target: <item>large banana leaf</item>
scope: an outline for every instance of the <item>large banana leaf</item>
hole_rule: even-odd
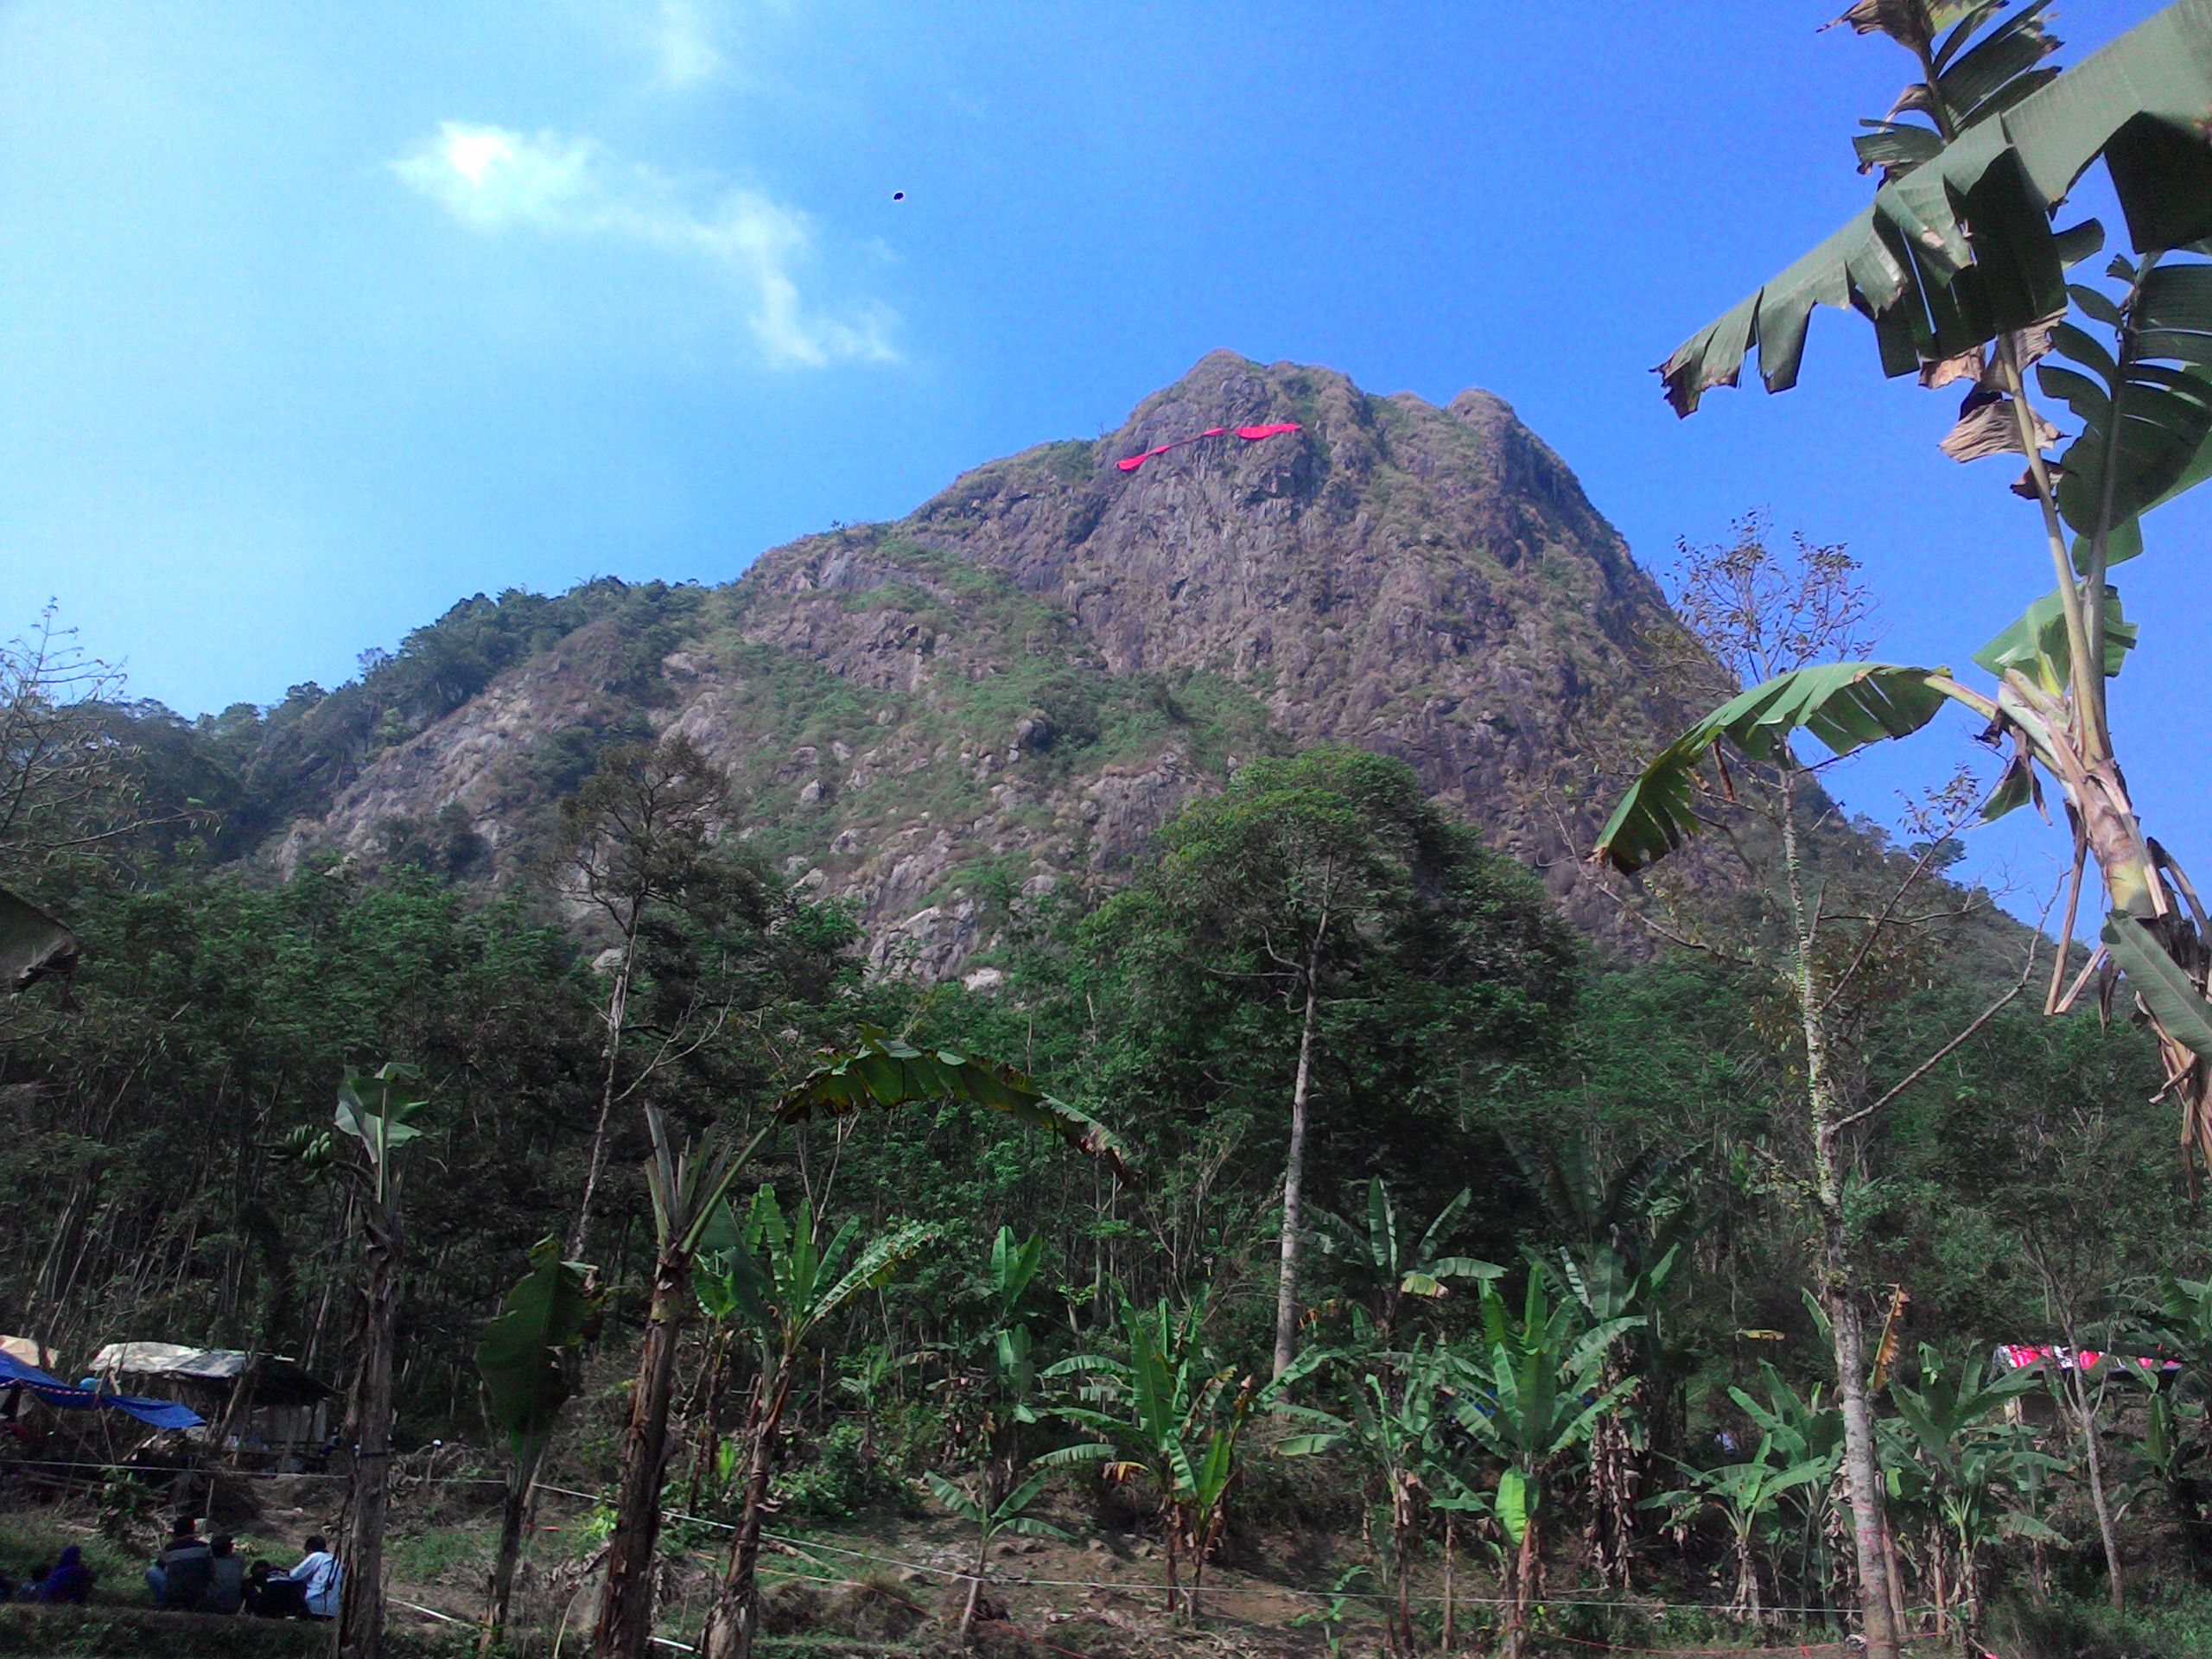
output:
[[[599,1298],[589,1284],[584,1264],[562,1261],[556,1241],[548,1238],[531,1250],[531,1270],[510,1290],[499,1314],[486,1325],[477,1345],[474,1362],[484,1383],[489,1415],[508,1435],[518,1465],[529,1465],[541,1450],[572,1389],[560,1356],[583,1338],[596,1315]]]
[[[2149,931],[2144,920],[2119,912],[2108,916],[2101,936],[2113,962],[2127,976],[2128,983],[2168,1035],[2208,1061],[2212,1061],[2212,1006]]]
[[[1046,1130],[1086,1153],[1104,1158],[1126,1179],[1133,1173],[1128,1148],[1116,1135],[1085,1113],[1039,1090],[1026,1075],[1002,1063],[952,1050],[922,1050],[895,1036],[865,1030],[854,1049],[831,1056],[784,1095],[773,1109],[779,1122],[799,1122],[820,1111],[834,1116],[927,1101],[963,1102],[1002,1113],[1033,1127]]]
[[[79,949],[78,937],[65,924],[9,890],[0,889],[0,983],[18,993],[47,974],[67,975],[75,966]]]
[[[2202,478],[2212,456],[2212,380],[2202,370],[2212,359],[2212,266],[2192,263],[2156,266],[2143,276],[2116,333],[2124,347],[2119,358],[2084,329],[2065,323],[2053,330],[2054,348],[2079,368],[2045,362],[2037,371],[2044,392],[2065,403],[2082,429],[2060,457],[2056,499],[2062,513],[2077,534],[2076,560],[2086,568],[2089,538],[2107,527],[2106,563],[2120,563],[2142,550],[2138,516]],[[2095,290],[2076,288],[2073,297],[2091,315],[2118,315]]]
[[[2105,156],[2138,251],[2188,245],[2212,231],[2212,158],[2196,130],[2212,104],[2212,0],[2181,0],[2047,84],[2028,65],[2042,54],[2035,30],[1992,33],[1957,63],[1955,74],[2002,39],[1967,85],[1943,84],[1945,99],[1981,92],[1974,119],[1954,141],[1931,148],[1925,130],[1885,122],[1874,133],[1883,163],[1910,166],[1883,182],[1869,208],[1682,345],[1661,366],[1669,400],[1681,416],[1694,412],[1705,390],[1738,383],[1744,358],[1756,343],[1765,386],[1777,392],[1796,383],[1810,314],[1815,306],[1854,307],[1874,320],[1885,370],[1894,375],[1963,352],[2063,309],[2066,245],[2050,231],[2047,214],[2100,154]]]
[[[1756,762],[1782,758],[1791,733],[1808,730],[1840,757],[1875,741],[1909,735],[1926,725],[1945,702],[1946,669],[1859,662],[1815,665],[1789,671],[1745,691],[1698,722],[1652,760],[1626,792],[1599,837],[1592,855],[1627,873],[1651,865],[1697,832],[1694,799],[1699,765],[1724,737]]]

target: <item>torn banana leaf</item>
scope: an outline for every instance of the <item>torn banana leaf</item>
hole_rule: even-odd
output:
[[[1754,761],[1770,761],[1783,756],[1791,733],[1808,731],[1840,757],[1872,742],[1912,734],[1929,722],[1948,698],[1940,685],[1951,678],[1947,669],[1859,662],[1808,666],[1775,677],[1739,695],[1694,726],[1652,760],[1626,792],[1599,837],[1592,856],[1628,874],[1653,864],[1695,834],[1699,765],[1724,737]]]

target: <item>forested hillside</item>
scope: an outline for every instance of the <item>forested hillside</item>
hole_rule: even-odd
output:
[[[1430,794],[1541,874],[1578,925],[1640,948],[1579,874],[1596,796],[1594,755],[1651,747],[1677,709],[1641,689],[1646,637],[1668,621],[1664,601],[1559,460],[1496,398],[1471,391],[1441,410],[1409,395],[1370,397],[1337,372],[1214,353],[1097,441],[1048,444],[970,473],[901,522],[838,530],[772,552],[727,588],[594,582],[553,599],[518,593],[466,601],[389,652],[365,652],[358,681],[187,724],[143,709],[140,742],[165,766],[166,790],[222,808],[215,852],[287,873],[322,852],[372,865],[396,858],[501,887],[542,849],[554,809],[606,744],[681,731],[728,772],[754,849],[818,892],[857,901],[878,965],[902,957],[942,976],[1003,939],[1014,902],[1068,884],[1088,892],[1124,873],[1178,806],[1220,785],[1239,760],[1336,739],[1407,760]],[[1124,473],[1116,460],[1207,429],[1272,421],[1300,427],[1264,442],[1192,445]]]
[[[1104,446],[1052,446],[977,473],[899,526],[836,532],[773,554],[731,589],[613,584],[465,602],[343,688],[191,722],[139,704],[54,639],[15,654],[3,883],[67,919],[81,957],[6,1006],[2,1324],[76,1359],[117,1338],[281,1352],[363,1389],[369,1335],[353,1289],[379,1247],[330,1112],[407,1114],[404,1243],[390,1300],[395,1449],[502,1444],[477,1344],[535,1246],[588,1262],[594,1332],[565,1359],[553,1490],[610,1491],[645,1455],[683,1483],[684,1510],[756,1528],[769,1493],[814,1523],[880,1513],[991,1519],[992,1504],[1108,1505],[1183,1571],[1262,1570],[1245,1534],[1302,1537],[1360,1580],[1373,1638],[1406,1653],[1434,1625],[1433,1552],[1501,1549],[1503,1638],[1524,1643],[1539,1552],[1585,1535],[1588,1599],[1737,1573],[1731,1605],[1819,1629],[1850,1573],[1768,1491],[1736,1547],[1697,1516],[1745,1514],[1681,1474],[1785,1412],[1817,1469],[1840,1455],[1821,1377],[1836,1309],[1864,1320],[1917,1389],[1979,1376],[1994,1344],[2177,1343],[2157,1275],[2197,1271],[2155,1052],[2131,1031],[1990,1001],[2029,938],[1941,874],[1978,791],[1932,797],[1896,838],[1842,823],[1815,784],[1774,817],[1770,769],[1737,779],[1729,852],[1634,894],[1582,865],[1599,787],[1688,700],[1749,665],[1721,601],[1748,570],[1799,624],[1861,613],[1848,558],[1745,539],[1690,563],[1687,621],[1674,618],[1547,454],[1492,403],[1364,399],[1338,378],[1214,358]],[[1790,846],[1826,893],[1838,1087],[1878,1121],[1853,1154],[1850,1279],[1808,1295],[1817,1162],[1802,1104],[1805,1039],[1772,919]],[[2053,1536],[2089,1542],[2107,1488],[2131,1483],[2124,1572],[2189,1556],[2202,1520],[2188,1458],[2114,1396],[2095,1491],[2063,1434],[1977,1478]],[[1569,1400],[1635,1377],[1635,1414],[1538,1454],[1450,1404],[1485,1376],[1435,1369],[1462,1351],[1558,1370]],[[1942,1620],[1975,1622],[1956,1572],[1986,1573],[2011,1534],[1953,1535],[1940,1459],[1902,1510]],[[1207,420],[1295,417],[1297,442],[1203,452],[1122,474],[1106,457]],[[706,1236],[671,1257],[707,1138],[764,1132]],[[1443,1501],[1489,1458],[1554,1491],[1551,1530]],[[1196,1387],[1181,1426],[1121,1420],[1127,1365],[1160,1363]],[[601,1573],[608,1621],[654,1537],[619,1510]],[[806,1239],[853,1278],[804,1317],[782,1305]],[[1166,1462],[1219,1432],[1233,1483],[1185,1491]],[[2099,1569],[2087,1548],[2037,1569],[2084,1585]],[[665,1440],[644,1452],[639,1413],[659,1399]],[[1102,1487],[1082,1471],[1086,1444],[1124,1471]]]

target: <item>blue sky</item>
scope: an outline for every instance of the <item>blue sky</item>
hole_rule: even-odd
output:
[[[1746,508],[1854,550],[1881,595],[1887,653],[1959,664],[2049,583],[2032,511],[2005,493],[2003,463],[1960,469],[1935,452],[1953,402],[1880,379],[1857,321],[1823,313],[1796,392],[1718,394],[1688,423],[1664,410],[1650,365],[1864,201],[1847,139],[1908,77],[1893,48],[1815,28],[1840,3],[1099,5],[594,0],[357,5],[13,1],[0,14],[0,588],[19,627],[50,594],[92,651],[127,664],[133,690],[191,713],[350,677],[355,659],[478,589],[559,588],[593,574],[726,580],[765,548],[830,523],[898,516],[969,465],[1046,438],[1096,434],[1214,346],[1339,367],[1371,391],[1493,390],[1560,451],[1646,563],[1663,568],[1679,536],[1713,541]],[[2196,747],[2158,728],[2198,691],[2187,641],[2212,620],[2194,566],[2212,511],[2183,503],[2123,583],[2146,639],[2119,693],[2120,732],[2153,830],[2182,849],[2207,839]],[[1886,817],[1896,791],[1974,753],[1962,731],[1856,768],[1841,787],[1854,806]],[[2000,826],[1976,866],[2037,887],[2051,879],[2058,835]],[[2113,0],[2061,20],[2075,57],[2156,8]]]

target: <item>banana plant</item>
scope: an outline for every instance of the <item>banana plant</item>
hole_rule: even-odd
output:
[[[810,1200],[803,1200],[787,1223],[772,1187],[758,1189],[741,1226],[728,1212],[726,1200],[705,1230],[695,1275],[710,1312],[735,1319],[753,1338],[757,1365],[745,1423],[749,1453],[740,1513],[722,1590],[710,1615],[702,1648],[710,1659],[749,1659],[758,1631],[757,1565],[784,1418],[798,1370],[797,1363],[816,1331],[865,1291],[880,1287],[937,1237],[937,1230],[919,1222],[896,1225],[861,1243],[859,1221],[849,1217],[824,1243],[820,1238]]]
[[[1460,1360],[1451,1350],[1421,1341],[1408,1352],[1389,1356],[1389,1364],[1362,1366],[1346,1391],[1348,1415],[1336,1415],[1316,1408],[1281,1406],[1276,1408],[1307,1426],[1305,1433],[1288,1437],[1275,1448],[1281,1455],[1300,1457],[1349,1446],[1366,1465],[1388,1510],[1392,1541],[1386,1584],[1395,1600],[1386,1633],[1392,1654],[1409,1659],[1415,1649],[1411,1596],[1413,1552],[1421,1535],[1424,1515],[1435,1497],[1453,1497],[1467,1493],[1464,1433],[1456,1433],[1455,1403],[1466,1387]],[[1461,1501],[1455,1512],[1478,1506]]]
[[[1018,1242],[1011,1228],[1001,1226],[993,1241],[987,1281],[987,1328],[991,1376],[991,1397],[984,1433],[1006,1482],[1019,1461],[1019,1430],[1039,1421],[1033,1397],[1037,1382],[1033,1332],[1019,1306],[1043,1262],[1043,1240],[1037,1236]]]
[[[1845,1429],[1841,1409],[1824,1399],[1821,1385],[1814,1384],[1808,1395],[1801,1395],[1770,1362],[1761,1363],[1766,1398],[1762,1400],[1733,1385],[1728,1390],[1731,1399],[1759,1429],[1771,1460],[1786,1468],[1801,1464],[1818,1465],[1825,1472],[1817,1484],[1793,1485],[1783,1494],[1783,1504],[1796,1510],[1801,1578],[1811,1593],[1827,1595],[1840,1574],[1841,1564],[1830,1560],[1831,1520],[1840,1514],[1848,1524],[1848,1501],[1837,1490],[1845,1457]]]
[[[2130,1324],[2133,1335],[2154,1351],[2182,1363],[2176,1377],[2145,1379],[2151,1382],[2143,1452],[2147,1463],[2164,1485],[2182,1525],[2190,1557],[2201,1576],[2212,1570],[2212,1500],[2202,1470],[2212,1453],[2212,1280],[2190,1281],[2162,1273],[2146,1296],[2134,1300]]]
[[[1172,1618],[1195,1624],[1205,1560],[1218,1542],[1225,1517],[1225,1501],[1236,1474],[1238,1445],[1252,1409],[1273,1403],[1320,1363],[1322,1351],[1311,1350],[1264,1389],[1253,1377],[1213,1363],[1203,1340],[1205,1300],[1199,1297],[1179,1310],[1165,1301],[1141,1311],[1124,1294],[1119,1300],[1123,1353],[1084,1352],[1069,1357],[1046,1369],[1045,1378],[1077,1378],[1075,1400],[1055,1406],[1054,1415],[1099,1438],[1048,1453],[1038,1462],[1046,1468],[1099,1463],[1109,1482],[1149,1481],[1157,1495],[1166,1574],[1166,1606]],[[1189,1563],[1187,1586],[1179,1569]]]
[[[1978,1633],[1983,1615],[1987,1551],[2005,1538],[2061,1543],[2063,1540],[2021,1501],[2028,1470],[2051,1472],[2065,1465],[2034,1447],[2032,1429],[2007,1417],[2005,1408],[2033,1385],[2031,1378],[2018,1374],[1989,1380],[1969,1351],[1948,1360],[1930,1344],[1922,1344],[1919,1387],[1892,1379],[1889,1391],[1897,1415],[1883,1425],[1930,1479],[1929,1502],[1941,1531],[1931,1541],[1934,1589],[1940,1618],[1962,1597],[1967,1634]]]
[[[596,1326],[602,1300],[594,1268],[562,1259],[556,1239],[548,1237],[531,1251],[531,1269],[508,1292],[501,1313],[487,1325],[476,1347],[475,1362],[484,1385],[487,1416],[508,1435],[512,1460],[480,1651],[488,1655],[498,1644],[505,1627],[534,1478],[563,1406],[574,1391],[569,1356]]]
[[[1365,1213],[1361,1225],[1318,1207],[1313,1213],[1321,1253],[1338,1262],[1355,1283],[1374,1326],[1377,1344],[1386,1348],[1391,1343],[1404,1299],[1410,1296],[1434,1302],[1446,1296],[1451,1281],[1486,1282],[1502,1275],[1503,1269],[1496,1264],[1462,1255],[1443,1254],[1440,1246],[1472,1201],[1470,1190],[1463,1189],[1443,1207],[1415,1240],[1400,1222],[1385,1183],[1375,1177],[1367,1184]]]
[[[1603,1385],[1608,1350],[1642,1321],[1637,1317],[1617,1318],[1586,1328],[1572,1302],[1553,1302],[1541,1274],[1531,1273],[1517,1319],[1493,1285],[1484,1287],[1482,1305],[1483,1335],[1466,1366],[1469,1395],[1456,1404],[1453,1414],[1461,1427],[1504,1465],[1495,1492],[1494,1514],[1515,1553],[1510,1565],[1504,1633],[1506,1659],[1519,1659],[1526,1650],[1529,1617],[1540,1564],[1547,1477],[1560,1458],[1587,1442],[1599,1421],[1618,1408],[1630,1384]]]
[[[932,1492],[951,1514],[969,1523],[976,1532],[976,1560],[956,1634],[959,1645],[964,1648],[969,1642],[988,1568],[989,1546],[997,1537],[1007,1534],[1066,1540],[1066,1533],[1026,1513],[1044,1489],[1052,1471],[1040,1467],[994,1503],[982,1482],[972,1493],[932,1471],[924,1476]]]
[[[1864,171],[1881,172],[1870,204],[1838,232],[1675,350],[1660,369],[1672,405],[1687,416],[1708,389],[1736,384],[1753,345],[1769,391],[1795,385],[1814,308],[1853,308],[1872,321],[1885,372],[1965,390],[1959,420],[1942,446],[1959,461],[2008,454],[2026,463],[2013,489],[2036,505],[2050,589],[1973,658],[1989,677],[1975,687],[1943,667],[1859,661],[1807,666],[1753,687],[1699,721],[1647,765],[1599,835],[1594,855],[1626,872],[1649,866],[1696,833],[1706,781],[1702,765],[1724,741],[1756,764],[1788,765],[1800,730],[1839,755],[1918,731],[1953,702],[1972,713],[2007,760],[1984,816],[2041,802],[2046,778],[2064,798],[2073,867],[2059,938],[2072,938],[2087,864],[2097,867],[2108,912],[2091,961],[2070,981],[2062,950],[2044,997],[2046,1013],[2063,1012],[2099,975],[2105,1000],[2124,973],[2138,1014],[2157,1036],[2194,1154],[2212,1163],[2212,1007],[2207,1007],[2208,920],[2190,880],[2141,825],[2113,741],[2106,690],[2137,637],[2108,574],[2146,549],[2143,518],[2212,475],[2212,161],[2200,124],[2212,101],[2212,0],[2179,0],[2063,74],[2052,68],[2048,0],[2012,10],[2001,0],[1859,0],[1837,21],[1904,48],[1919,78],[1856,139]],[[2094,220],[2060,227],[2056,218],[2083,173],[2101,161],[2122,210],[2133,253],[2111,261],[2102,285],[2075,279],[2105,236]],[[2081,429],[2066,446],[2037,401],[2064,405]]]
[[[318,1132],[302,1125],[285,1138],[281,1151],[311,1173],[335,1175],[353,1184],[361,1219],[365,1260],[359,1368],[346,1430],[357,1461],[346,1510],[337,1650],[343,1659],[377,1659],[382,1649],[384,1613],[382,1559],[394,1424],[393,1363],[398,1294],[405,1239],[402,1205],[402,1149],[423,1133],[412,1121],[427,1103],[418,1067],[389,1061],[372,1075],[345,1068],[331,1128]]]
[[[1689,1484],[1647,1501],[1647,1507],[1668,1511],[1674,1523],[1680,1526],[1709,1506],[1720,1511],[1729,1531],[1737,1577],[1729,1610],[1756,1624],[1764,1618],[1759,1567],[1762,1547],[1774,1541],[1781,1501],[1790,1493],[1825,1486],[1840,1459],[1840,1439],[1834,1457],[1789,1460],[1770,1437],[1763,1439],[1751,1459],[1708,1470],[1685,1467]]]
[[[643,1659],[651,1633],[652,1562],[661,1516],[660,1497],[677,1338],[692,1295],[691,1276],[703,1236],[722,1208],[722,1201],[753,1155],[784,1126],[817,1116],[844,1116],[923,1103],[971,1106],[1009,1116],[1107,1161],[1124,1178],[1133,1178],[1126,1147],[1109,1128],[1043,1091],[1015,1067],[951,1048],[929,1050],[865,1026],[851,1048],[824,1052],[811,1071],[769,1103],[766,1122],[741,1148],[709,1136],[701,1147],[677,1154],[657,1110],[645,1111],[654,1153],[645,1166],[658,1241],[646,1331],[623,1443],[615,1523],[609,1540],[607,1575],[594,1642],[594,1659]],[[727,1586],[709,1619],[710,1659],[749,1653],[758,1618],[749,1586],[738,1592]]]

